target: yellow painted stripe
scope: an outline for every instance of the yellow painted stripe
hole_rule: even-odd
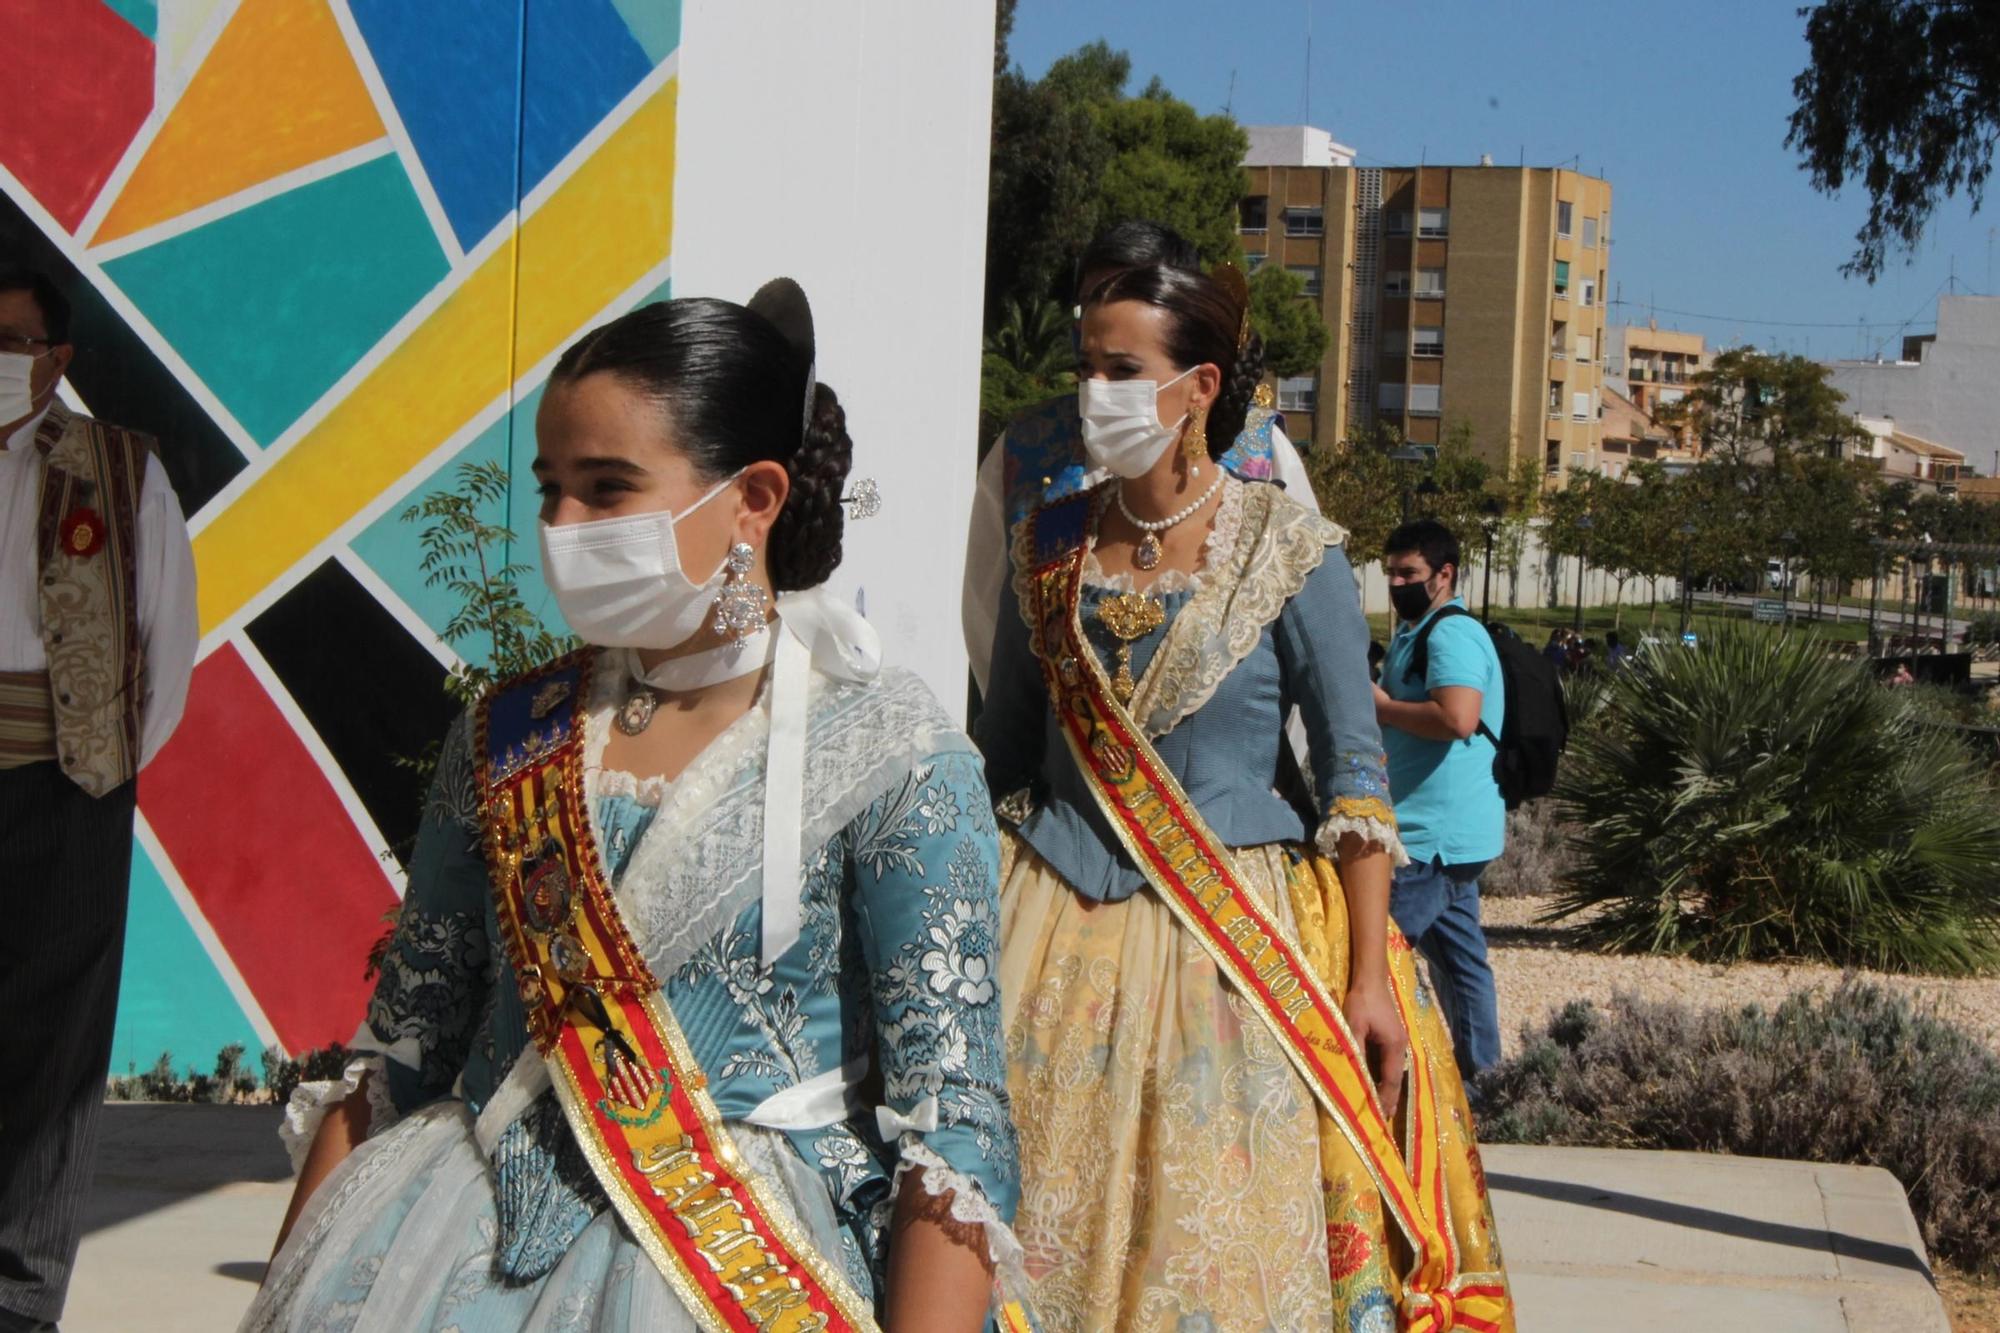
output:
[[[671,244],[677,79],[669,79],[523,224],[516,239],[496,251],[333,410],[202,531],[195,541],[202,632],[207,635],[286,573],[507,389],[515,372],[536,364],[667,257]],[[516,246],[519,260],[518,318],[515,297]]]

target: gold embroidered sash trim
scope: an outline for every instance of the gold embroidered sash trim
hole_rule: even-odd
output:
[[[1104,669],[1085,637],[1079,611],[1086,543],[1065,538],[1081,530],[1076,513],[1038,512],[1055,515],[1054,532],[1035,544],[1040,562],[1029,580],[1035,641],[1058,725],[1107,820],[1150,884],[1259,1014],[1319,1103],[1361,1159],[1413,1254],[1398,1322],[1405,1333],[1496,1332],[1509,1311],[1506,1287],[1499,1273],[1461,1273],[1446,1200],[1436,1089],[1425,1060],[1410,1061],[1408,1136],[1402,1154],[1377,1100],[1363,1053],[1325,987],[1238,877],[1233,860],[1113,693]],[[1394,996],[1406,1029],[1414,1029],[1414,997],[1392,968]]]
[[[874,1333],[873,1312],[754,1173],[746,1171],[682,1031],[618,914],[590,828],[583,782],[583,732],[591,664],[588,652],[558,661],[483,702],[476,715],[488,860],[500,930],[538,1048],[550,1064],[567,1119],[613,1205],[693,1316],[711,1333]]]

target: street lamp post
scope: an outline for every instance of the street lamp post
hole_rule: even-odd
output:
[[[1594,524],[1586,513],[1576,520],[1576,528],[1582,536],[1579,542],[1577,592],[1573,621],[1573,628],[1580,637],[1583,626],[1584,579],[1587,562],[1587,537]]]
[[[1884,569],[1884,556],[1882,539],[1876,537],[1871,544],[1876,548],[1869,607],[1868,630],[1868,653],[1871,658],[1880,657],[1881,645],[1877,625],[1878,606]]]
[[[1485,516],[1482,525],[1485,544],[1483,570],[1483,600],[1482,619],[1490,625],[1491,592],[1493,565],[1493,549],[1497,529],[1504,507],[1498,498],[1490,496],[1481,504]]]
[[[1698,530],[1693,521],[1683,522],[1679,530],[1683,538],[1683,556],[1681,568],[1680,589],[1681,612],[1680,623],[1680,636],[1684,643],[1689,631],[1692,603],[1691,568],[1691,554],[1693,542]]]
[[[1388,456],[1391,461],[1398,464],[1421,464],[1430,461],[1430,455],[1421,447],[1405,444],[1389,452]],[[1408,472],[1399,467],[1401,512],[1401,522],[1407,524],[1410,519],[1412,489],[1407,480]],[[1428,493],[1435,493],[1435,483],[1425,478],[1431,489]]]
[[[1779,537],[1783,558],[1780,580],[1781,627],[1789,628],[1789,600],[1791,580],[1792,553],[1796,540],[1795,533],[1787,528]]]

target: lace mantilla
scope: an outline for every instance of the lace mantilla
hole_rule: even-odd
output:
[[[758,704],[724,731],[671,786],[615,889],[625,919],[655,976],[673,976],[699,948],[761,897],[765,745],[769,732],[768,699],[760,696]],[[811,684],[802,827],[804,848],[817,849],[928,755],[952,751],[973,752],[973,746],[916,676],[889,667],[870,685],[839,682],[815,671]],[[601,759],[608,740],[616,683],[609,671],[598,672],[586,723],[586,803],[593,811],[602,789]]]
[[[1137,688],[1129,710],[1151,738],[1163,736],[1209,701],[1228,674],[1254,651],[1264,631],[1324,560],[1326,550],[1345,544],[1346,531],[1285,496],[1276,486],[1239,484],[1241,513],[1230,558],[1178,613]]]
[[[1226,476],[1221,503],[1211,521],[1210,532],[1203,542],[1196,571],[1166,570],[1142,590],[1157,596],[1199,591],[1208,575],[1221,566],[1235,546],[1243,512],[1244,483],[1232,476]],[[1115,593],[1138,591],[1133,574],[1106,575],[1095,556],[1094,539],[1086,554],[1083,576],[1087,584]]]

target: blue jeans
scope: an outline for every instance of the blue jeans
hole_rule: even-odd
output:
[[[1413,863],[1394,871],[1389,912],[1408,940],[1430,962],[1463,1078],[1500,1063],[1500,1038],[1496,988],[1480,917],[1478,876],[1486,863],[1446,866],[1434,857],[1429,864]]]

